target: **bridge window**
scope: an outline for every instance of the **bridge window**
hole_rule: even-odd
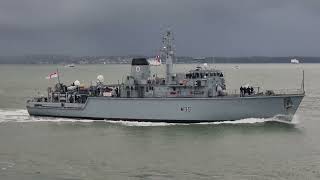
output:
[[[195,73],[192,74],[192,79],[195,79],[196,77]]]

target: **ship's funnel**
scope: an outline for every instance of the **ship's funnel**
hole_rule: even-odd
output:
[[[143,80],[147,80],[150,76],[150,68],[149,63],[146,58],[133,58],[132,61],[131,66],[132,64],[131,71],[131,76],[135,78],[136,81],[143,84],[144,81],[140,81]]]

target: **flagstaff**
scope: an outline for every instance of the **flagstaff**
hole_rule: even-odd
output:
[[[61,84],[60,81],[60,77],[59,78],[60,75],[59,74],[58,67],[57,69],[57,73],[58,83]]]

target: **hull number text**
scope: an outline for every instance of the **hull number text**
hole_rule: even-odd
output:
[[[191,112],[192,108],[190,107],[182,107],[179,109],[183,112]]]

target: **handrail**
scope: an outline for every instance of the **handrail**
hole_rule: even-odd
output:
[[[294,94],[304,94],[304,90],[302,89],[281,89],[269,90],[261,91],[260,87],[258,92],[257,90],[256,92],[256,89],[252,95],[262,95],[266,93],[267,91],[272,92],[275,94],[273,95],[277,95]],[[224,91],[228,96],[230,96],[234,95],[239,96],[240,94],[240,90],[236,89],[228,89]]]
[[[279,89],[277,90],[273,90],[273,93],[274,91],[276,95],[279,94],[304,94],[304,90],[302,89]]]

